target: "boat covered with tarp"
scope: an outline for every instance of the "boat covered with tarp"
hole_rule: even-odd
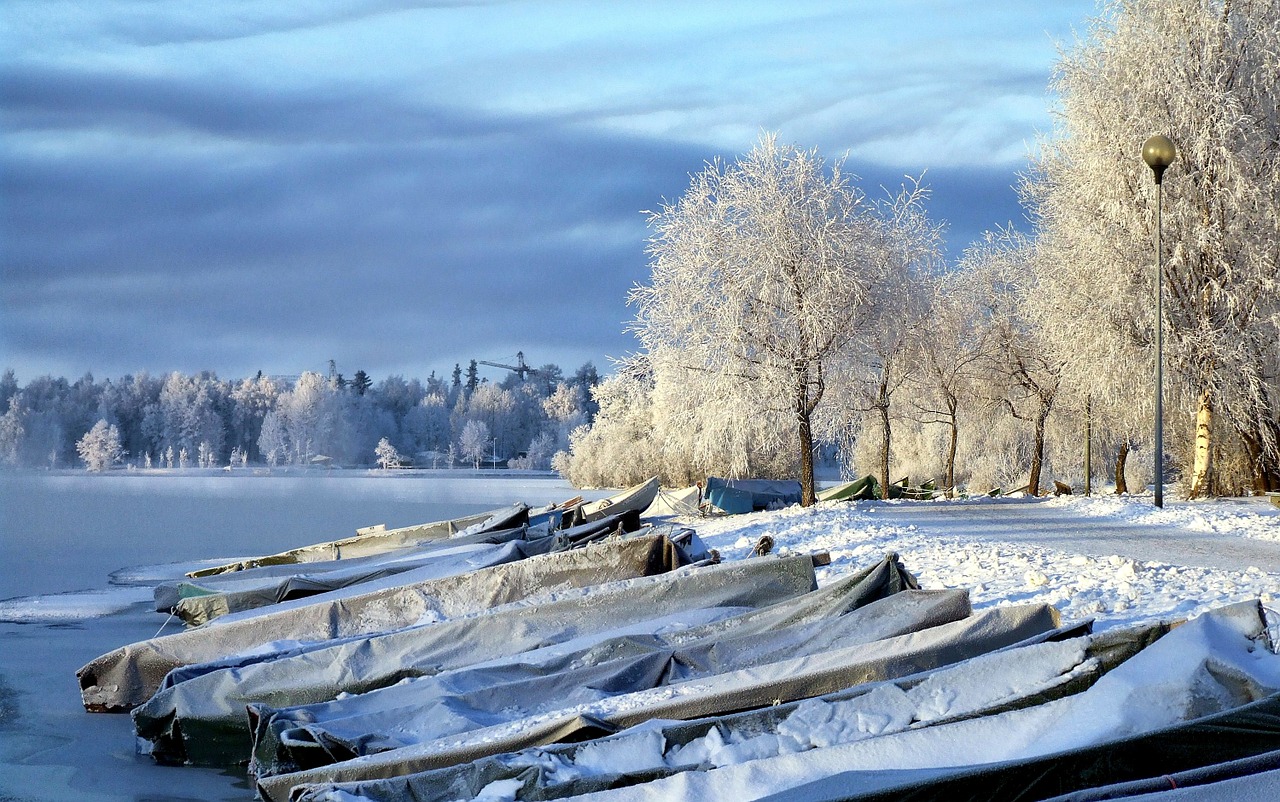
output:
[[[620,634],[650,632],[677,621],[725,618],[807,595],[817,588],[812,557],[794,556],[688,567],[659,575],[599,583],[570,591],[559,587],[471,615],[299,648],[252,664],[205,663],[169,672],[160,691],[132,713],[138,736],[151,742],[151,751],[160,761],[220,765],[248,760],[251,744],[247,704],[282,706],[322,702],[391,685],[407,678],[425,676],[566,643],[595,643]],[[898,580],[886,568],[875,577],[887,593]]]
[[[345,800],[471,800],[488,787],[503,787],[509,800],[545,800],[587,794],[600,802],[655,802],[668,799],[754,798],[781,802],[902,799],[1041,800],[1084,802],[1173,788],[1175,776],[1208,789],[1202,798],[1235,798],[1228,789],[1271,789],[1280,749],[1280,664],[1261,604],[1249,601],[1212,611],[1176,627],[1155,623],[1097,633],[1063,630],[978,657],[892,681],[869,683],[803,701],[686,722],[664,722],[585,742],[528,749],[403,776],[293,785],[292,800],[309,802],[340,797]]]
[[[502,782],[514,787],[514,799],[539,800],[561,799],[641,783],[688,771],[702,771],[771,756],[822,748],[897,731],[1028,706],[1077,692],[1169,630],[1158,624],[1092,635],[1087,624],[1061,627],[988,654],[900,678],[868,683],[806,699],[690,721],[651,722],[602,739],[539,746],[409,775],[339,785],[302,786],[294,798],[317,802],[327,791],[340,790],[362,799],[384,801],[403,799],[428,802],[470,799],[491,783]]]
[[[652,477],[647,480],[608,497],[594,501],[584,502],[564,513],[565,519],[574,525],[594,521],[606,516],[631,511],[641,513],[651,505],[659,493],[660,485],[658,477]]]
[[[270,760],[255,763],[260,791],[268,799],[288,799],[289,788],[302,783],[367,780],[456,765],[492,755],[545,743],[573,741],[603,735],[653,719],[692,719],[788,702],[871,681],[906,675],[943,664],[958,662],[1056,629],[1058,617],[1045,605],[1021,605],[974,613],[949,622],[827,650],[818,646],[794,656],[754,664],[747,649],[726,654],[744,662],[736,667],[724,663],[722,673],[703,674],[551,713],[528,711],[527,717],[398,747],[329,765],[272,777]],[[910,607],[919,600],[914,591],[868,604],[861,624],[888,607]],[[857,641],[852,628],[843,634]],[[895,608],[893,618],[906,611]]]
[[[339,560],[378,554],[419,545],[427,541],[446,538],[459,534],[490,530],[510,529],[529,522],[529,506],[522,503],[515,503],[506,507],[448,520],[391,529],[376,526],[366,528],[355,536],[309,545],[271,554],[200,569],[187,574],[193,578],[239,571],[264,566]]]
[[[156,609],[163,610],[172,598],[171,611],[189,625],[198,625],[228,614],[358,586],[355,592],[408,583],[457,572],[452,566],[461,563],[476,569],[486,562],[492,565],[578,547],[621,534],[636,532],[642,527],[638,512],[627,511],[558,531],[544,525],[534,528],[525,525],[505,530],[483,529],[441,540],[431,540],[419,547],[342,561],[265,566],[235,573],[212,576],[197,583],[189,580],[163,584],[156,589]]]
[[[127,711],[146,701],[159,688],[168,671],[187,665],[244,654],[251,661],[264,652],[286,650],[302,643],[369,634],[478,612],[559,586],[567,589],[601,582],[669,571],[691,562],[688,553],[664,535],[653,534],[589,545],[583,548],[492,564],[500,555],[485,553],[485,565],[469,571],[460,563],[456,573],[369,591],[359,585],[267,607],[225,615],[203,626],[121,647],[88,663],[77,672],[85,709],[98,712]],[[518,544],[510,543],[500,547],[515,552]]]
[[[802,494],[801,485],[798,481],[753,479],[728,479],[713,476],[707,477],[704,487],[704,499],[719,511],[728,514],[739,514],[768,509],[774,509],[800,503]]]

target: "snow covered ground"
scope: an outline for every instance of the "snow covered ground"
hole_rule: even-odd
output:
[[[1167,500],[1164,510],[1153,507],[1150,497],[1058,497],[951,501],[830,502],[805,510],[797,507],[739,518],[722,518],[691,522],[706,542],[728,560],[746,557],[760,537],[769,536],[782,551],[830,551],[833,564],[819,571],[820,583],[893,550],[926,588],[970,588],[975,607],[1036,601],[1053,604],[1067,620],[1096,618],[1099,629],[1162,617],[1186,617],[1234,601],[1260,597],[1268,606],[1280,592],[1280,511],[1263,499],[1236,499],[1192,503]]]
[[[349,533],[355,526],[384,522],[392,527],[492,507],[516,499],[539,503],[578,495],[562,481],[545,477],[344,476],[340,477],[143,477],[0,474],[0,799],[253,799],[239,773],[160,767],[135,754],[129,717],[83,714],[73,672],[83,664],[116,646],[153,636],[163,620],[147,609],[148,591],[107,585],[107,576],[120,567],[268,552]],[[744,559],[763,535],[773,539],[777,551],[828,551],[833,561],[818,574],[824,584],[894,550],[926,588],[970,588],[977,608],[1032,601],[1053,603],[1068,621],[1096,617],[1100,629],[1156,618],[1185,617],[1234,601],[1280,596],[1280,511],[1261,499],[1192,503],[1168,501],[1164,511],[1153,508],[1149,497],[1065,497],[1056,499],[985,499],[960,501],[840,503],[689,522],[726,559]]]

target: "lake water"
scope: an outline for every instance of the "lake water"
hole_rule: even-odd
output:
[[[320,471],[298,472],[172,472],[146,473],[0,472],[0,598],[102,588],[111,572],[122,567],[208,558],[258,555],[353,535],[357,528],[380,523],[396,527],[456,517],[523,501],[535,506],[581,494],[557,476],[521,473],[454,471],[420,472]],[[586,492],[586,498],[604,497],[607,492]]]
[[[259,474],[190,471],[152,474],[134,473],[0,472],[0,800],[41,800],[45,802],[248,802],[256,798],[242,767],[223,770],[161,766],[135,752],[132,725],[128,715],[96,715],[83,712],[75,671],[94,657],[126,644],[154,637],[166,621],[151,609],[146,588],[108,588],[108,574],[120,568],[209,558],[257,555],[351,535],[358,527],[380,523],[393,527],[449,518],[523,501],[535,506],[580,495],[558,477],[500,472],[474,475],[470,471],[381,473],[349,471]],[[32,613],[51,607],[53,615],[4,620],[5,610]],[[67,594],[52,598],[5,600],[37,594]],[[586,498],[601,498],[608,492],[586,492]],[[89,588],[102,593],[66,593]]]

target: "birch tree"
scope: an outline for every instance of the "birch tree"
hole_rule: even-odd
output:
[[[987,343],[981,336],[979,321],[981,307],[971,282],[966,282],[963,272],[954,272],[932,277],[927,316],[930,326],[914,342],[910,355],[919,368],[911,378],[911,405],[917,420],[923,425],[942,425],[946,427],[946,448],[942,459],[944,489],[948,497],[954,496],[956,485],[956,469],[961,427],[961,408],[974,400],[974,386],[982,364],[988,358],[985,350]]]
[[[693,178],[686,194],[649,215],[652,283],[634,288],[629,300],[638,310],[632,329],[643,345],[654,370],[657,395],[665,392],[688,401],[697,397],[703,432],[723,438],[755,422],[761,440],[752,446],[764,452],[786,452],[799,471],[804,505],[814,503],[814,418],[868,311],[872,293],[866,285],[871,266],[864,247],[877,234],[875,211],[838,162],[829,165],[816,151],[781,145],[773,135],[765,135],[750,152],[731,165],[716,160]]]
[[[462,456],[471,460],[475,469],[479,469],[481,461],[488,452],[488,448],[491,441],[490,434],[488,427],[483,421],[471,420],[466,423],[459,438],[458,451]]]
[[[895,416],[893,398],[920,365],[913,353],[924,333],[923,326],[928,309],[927,286],[940,262],[941,246],[941,227],[930,221],[923,208],[929,192],[917,179],[910,179],[898,191],[877,203],[878,219],[874,237],[863,245],[873,269],[862,274],[873,294],[860,335],[860,358],[855,360],[862,365],[858,384],[864,403],[861,411],[872,415],[880,435],[878,447],[878,477],[882,488],[889,488],[891,456],[893,452],[892,423]]]
[[[1060,359],[1049,346],[1042,328],[1030,313],[1035,307],[1030,302],[1039,292],[1031,266],[1034,259],[1034,242],[1010,229],[987,234],[967,250],[959,268],[982,304],[981,327],[980,367],[988,372],[990,389],[996,391],[987,398],[1016,419],[1030,425],[1031,440],[1027,470],[1029,494],[1039,495],[1044,465],[1047,422],[1058,396],[1063,368]]]
[[[1109,0],[1085,37],[1063,55],[1052,88],[1062,100],[1055,132],[1044,144],[1022,190],[1037,222],[1043,286],[1058,313],[1049,317],[1058,341],[1073,344],[1065,366],[1069,377],[1093,376],[1107,395],[1125,394],[1127,377],[1152,374],[1155,190],[1150,171],[1138,156],[1143,141],[1154,132],[1168,135],[1178,145],[1178,158],[1163,179],[1166,367],[1171,400],[1187,414],[1174,442],[1183,442],[1190,495],[1208,492],[1214,483],[1211,457],[1228,446],[1223,435],[1233,434],[1247,454],[1252,482],[1257,490],[1280,486],[1280,355],[1280,235],[1276,224],[1280,207],[1280,5],[1273,0]]]

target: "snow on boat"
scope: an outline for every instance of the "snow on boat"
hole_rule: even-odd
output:
[[[705,499],[715,508],[724,514],[739,514],[768,509],[774,509],[800,503],[802,493],[800,481],[748,479],[725,479],[717,477],[707,477],[705,484]]]
[[[132,714],[138,736],[153,742],[152,754],[160,761],[223,765],[249,758],[250,734],[245,709],[248,704],[283,706],[320,702],[393,684],[407,677],[424,676],[568,642],[594,642],[618,634],[616,630],[651,631],[636,624],[672,616],[681,621],[711,609],[731,616],[809,594],[816,589],[813,561],[808,554],[709,566],[588,586],[576,591],[557,589],[470,616],[302,649],[249,665],[205,665],[169,673],[163,688]],[[882,584],[885,593],[903,583],[886,569],[868,578]]]
[[[844,612],[861,595],[859,585],[841,585],[839,594],[822,593],[717,621],[644,636],[629,634],[574,650],[520,655],[508,662],[461,669],[315,705],[278,710],[255,709],[254,765],[264,774],[344,760],[455,735],[528,717],[536,709],[539,714],[568,710],[617,696],[682,684],[804,656],[905,634],[955,621],[970,614],[966,591],[903,591]]]
[[[91,712],[124,712],[144,702],[160,687],[166,673],[174,668],[238,654],[278,650],[277,642],[313,642],[373,633],[478,612],[559,586],[569,588],[672,570],[690,561],[680,548],[662,535],[649,535],[592,545],[585,548],[549,554],[366,592],[360,586],[222,617],[207,625],[121,647],[92,661],[77,671],[84,705]],[[514,552],[517,544],[501,546]],[[490,562],[500,555],[485,555]]]
[[[434,541],[421,548],[349,560],[267,567],[214,576],[200,582],[188,581],[157,586],[155,594],[156,609],[171,611],[190,626],[206,623],[223,615],[267,606],[391,578],[414,571],[420,577],[427,570],[461,560],[475,561],[487,553],[515,560],[549,550],[527,542],[528,528],[520,528],[487,532]],[[502,546],[510,543],[518,544],[513,550]],[[402,576],[395,584],[413,580]],[[284,567],[293,568],[288,574],[279,571]],[[297,570],[300,565],[314,570]]]
[[[703,515],[701,504],[702,500],[700,487],[694,485],[686,488],[670,491],[660,490],[652,503],[642,513],[642,518],[649,518],[673,516],[689,517]]]
[[[1280,750],[1280,665],[1260,604],[1251,602],[1218,609],[1170,630],[1160,625],[1005,650],[917,678],[804,702],[789,710],[770,710],[628,732],[602,741],[525,752],[453,770],[435,770],[416,777],[297,787],[293,800],[314,802],[340,792],[346,800],[385,800],[405,791],[421,802],[433,802],[435,789],[452,791],[451,799],[472,799],[478,792],[469,782],[506,783],[508,799],[551,799],[583,794],[599,802],[645,802],[669,799],[737,798],[800,802],[900,799],[1047,799],[1082,802],[1170,788],[1170,775],[1201,783],[1273,769]],[[1274,777],[1258,775],[1251,787],[1268,788]],[[620,774],[609,769],[620,764],[631,767]]]
[[[572,511],[572,522],[579,523],[595,521],[605,516],[626,511],[642,512],[652,504],[660,489],[658,477],[653,477],[648,480],[607,498],[596,501],[582,503]]]
[[[806,751],[918,727],[1032,705],[1080,691],[1113,665],[1131,657],[1168,629],[1153,625],[1092,636],[1087,625],[1062,628],[992,653],[900,679],[865,684],[810,699],[692,721],[643,725],[606,738],[584,742],[536,747],[415,774],[347,784],[302,786],[293,798],[316,802],[335,790],[360,799],[381,802],[410,798],[420,802],[442,802],[470,798],[493,782],[506,782],[516,788],[514,799],[558,799],[646,782],[685,771],[703,771],[790,753]]]
[[[1057,621],[1052,609],[1042,605],[1024,605],[989,610],[953,622],[879,640],[747,667],[609,698],[570,709],[515,720],[326,766],[274,777],[258,775],[259,792],[267,799],[286,800],[292,787],[309,782],[343,782],[401,775],[465,762],[538,744],[594,737],[655,718],[688,719],[775,704],[848,687],[865,681],[891,678],[976,656],[1054,629]]]

